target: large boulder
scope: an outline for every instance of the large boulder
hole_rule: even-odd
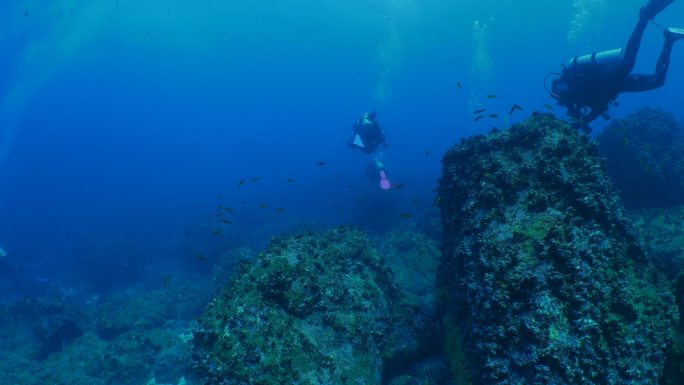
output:
[[[418,349],[423,344],[411,341],[423,335],[413,316],[420,312],[420,302],[409,300],[401,288],[396,285],[391,271],[365,234],[358,229],[343,227],[320,233],[310,232],[276,238],[254,263],[243,263],[240,271],[222,293],[213,300],[193,328],[192,364],[201,382],[207,384],[369,384],[380,384],[389,380],[385,372],[385,362],[396,363],[397,357],[411,357],[410,349]]]
[[[668,282],[646,258],[600,161],[597,148],[581,133],[549,115],[536,114],[509,130],[466,139],[446,153],[443,160],[443,174],[438,191],[443,223],[443,254],[437,279],[445,312],[448,348],[456,377],[477,384],[656,384],[664,366],[665,351],[678,321],[678,312]]]
[[[673,115],[656,108],[644,108],[623,119],[614,121],[597,136],[600,153],[604,157],[609,176],[613,179],[626,207],[630,209],[653,207],[670,207],[684,204],[684,131],[678,124]]]

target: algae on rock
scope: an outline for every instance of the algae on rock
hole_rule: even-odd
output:
[[[509,130],[466,139],[445,154],[443,161],[443,173],[438,190],[444,237],[438,284],[446,316],[462,339],[459,343],[467,353],[465,357],[473,384],[656,384],[663,369],[666,345],[670,341],[679,316],[668,282],[646,258],[600,161],[596,147],[581,133],[549,115],[536,114]]]
[[[207,384],[340,384],[347,383],[382,384],[383,360],[390,358],[401,345],[393,339],[411,334],[411,317],[416,311],[395,284],[391,272],[364,233],[357,229],[343,227],[324,232],[283,236],[272,241],[268,249],[251,264],[243,264],[242,270],[219,296],[213,300],[193,328],[194,340],[193,365],[201,381]]]

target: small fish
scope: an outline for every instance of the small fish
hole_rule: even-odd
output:
[[[434,207],[440,203],[441,201],[441,196],[437,195],[432,204],[432,207]]]
[[[223,197],[222,194],[217,194],[217,198],[220,200],[224,198]]]
[[[229,220],[224,219],[220,221],[223,223],[226,224],[230,224],[233,223]]]
[[[545,103],[544,102],[544,107],[550,110],[553,110],[553,106],[549,105],[551,104]]]
[[[268,204],[261,204],[260,203],[259,208],[267,208],[268,206]]]
[[[219,212],[215,215],[218,217],[222,216],[223,213],[221,212]]]
[[[478,110],[474,110],[473,113],[474,114],[479,114],[486,111],[486,109],[476,109]]]
[[[524,109],[520,106],[516,104],[514,104],[511,108],[509,112],[509,115],[513,113],[516,110],[520,110]]]
[[[237,185],[237,187],[240,187],[244,185],[245,183],[245,179],[243,179],[239,181]]]
[[[249,180],[249,182],[254,183],[260,180],[262,178],[260,177],[256,176],[258,177],[254,177]]]
[[[229,212],[228,213],[234,214],[234,211],[229,207],[224,207],[221,209],[225,212]]]
[[[493,99],[497,97],[495,94],[489,94],[491,95],[487,95],[488,100],[489,99]]]
[[[498,118],[499,116],[497,114],[493,113],[491,114],[489,114],[488,117],[491,118]]]
[[[328,164],[324,161],[318,161],[314,164],[321,166]]]
[[[286,211],[282,208],[278,207],[274,209],[276,212],[282,212]]]
[[[429,149],[425,151],[424,154],[426,155],[430,155],[432,151]]]
[[[402,218],[409,219],[413,217],[412,214],[408,213],[404,213],[400,215]]]
[[[395,185],[394,189],[400,189],[404,187],[405,185],[405,183],[401,183],[396,185]]]
[[[341,175],[337,174],[332,174],[333,177],[334,175],[334,177],[339,179],[340,177],[341,179]]]
[[[414,198],[410,203],[414,204],[420,201],[420,199],[418,198]]]
[[[219,229],[214,229],[212,232],[212,234],[217,235],[222,233],[223,232]]]
[[[164,279],[163,282],[163,286],[164,288],[167,287],[168,284],[171,278],[171,275],[167,275]]]
[[[477,116],[474,120],[475,122],[480,120],[484,118],[486,116],[484,115],[481,115]]]
[[[456,85],[459,89],[460,89],[464,88],[462,86],[462,84],[459,80],[458,82],[457,80]]]
[[[24,16],[24,18],[28,18],[29,14],[29,13],[28,9],[25,9]]]
[[[287,183],[291,183],[295,182],[295,179],[294,178],[290,178],[286,180]]]
[[[201,261],[207,261],[207,258],[203,255],[199,254],[195,256],[197,257],[196,258]]]

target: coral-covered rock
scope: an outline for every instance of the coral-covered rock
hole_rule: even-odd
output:
[[[609,175],[614,181],[627,208],[664,207],[684,205],[684,133],[671,113],[666,113],[659,109],[644,108],[624,119],[613,121],[597,138],[601,155],[605,158],[606,167]]]
[[[507,131],[466,139],[444,155],[438,200],[443,222],[443,253],[438,276],[438,283],[446,312],[448,348],[454,369],[467,368],[473,384],[656,384],[663,369],[666,345],[671,339],[678,316],[673,296],[666,280],[648,260],[601,165],[597,149],[585,136],[549,115],[537,114]],[[454,374],[459,378],[467,378],[463,372]]]
[[[243,264],[242,271],[220,295],[214,299],[193,328],[194,341],[193,364],[202,381],[207,384],[339,384],[346,383],[381,384],[384,359],[392,355],[393,339],[410,333],[401,332],[416,310],[413,306],[404,304],[402,291],[395,285],[391,272],[364,233],[353,228],[339,228],[322,233],[307,233],[277,238],[252,264]]]
[[[682,230],[682,223],[684,223],[684,206],[662,209],[661,208],[645,209],[635,211],[630,213],[630,217],[641,236],[644,241],[646,252],[649,258],[668,278],[673,279],[684,270],[684,233]]]

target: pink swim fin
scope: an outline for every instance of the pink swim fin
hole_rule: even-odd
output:
[[[380,186],[382,190],[387,190],[391,188],[391,184],[389,180],[388,180],[384,171],[385,170],[381,170],[380,172],[379,170],[380,176]]]

